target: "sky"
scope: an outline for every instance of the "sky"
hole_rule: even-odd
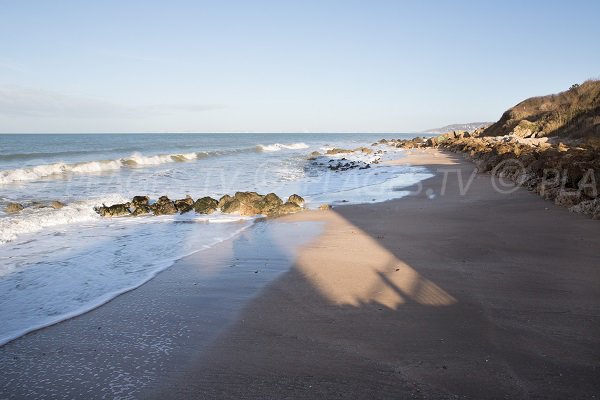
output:
[[[260,1],[132,1],[0,0],[0,133],[199,132],[415,132],[454,123],[498,120],[503,111],[527,97],[563,91],[574,83],[600,77],[600,3],[596,1],[388,1],[380,0]]]

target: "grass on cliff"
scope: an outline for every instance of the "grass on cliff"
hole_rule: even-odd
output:
[[[589,80],[579,85],[573,85],[569,90],[556,94],[530,98],[518,104],[505,112],[499,121],[489,127],[483,132],[483,136],[498,136],[510,134],[514,131],[523,131],[528,130],[540,137],[547,136],[570,138],[586,138],[590,140],[600,138],[600,80]]]

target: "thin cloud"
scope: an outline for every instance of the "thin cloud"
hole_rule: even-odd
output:
[[[224,108],[223,106],[215,105],[187,104],[162,104],[138,106],[127,106],[91,98],[66,94],[52,91],[14,86],[0,86],[0,115],[6,117],[22,117],[53,118],[57,117],[64,118],[79,118],[83,119],[96,118],[137,118],[151,116],[157,113],[166,114],[180,112],[202,112]]]

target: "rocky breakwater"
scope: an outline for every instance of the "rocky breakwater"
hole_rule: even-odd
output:
[[[537,138],[527,138],[513,134],[502,136],[482,136],[482,130],[471,132],[456,131],[430,138],[417,138],[409,140],[395,140],[387,141],[388,145],[403,149],[436,148],[458,153],[476,164],[478,171],[507,179],[540,195],[545,199],[567,208],[571,211],[584,214],[600,220],[600,147],[595,140],[583,139]]]
[[[43,202],[35,201],[24,203],[11,202],[7,203],[4,209],[7,213],[11,214],[18,213],[27,208],[33,208],[38,209],[43,208],[62,209],[66,204],[56,200],[49,202]]]
[[[355,149],[332,148],[327,150],[323,153],[316,151],[312,153],[309,158],[311,167],[316,167],[325,168],[337,172],[341,172],[356,169],[366,169],[371,168],[371,164],[379,164],[383,150],[374,150],[367,147],[360,147]],[[350,159],[345,157],[353,158]]]
[[[264,215],[270,217],[274,217],[301,211],[304,207],[304,199],[296,194],[291,195],[285,202],[278,196],[273,193],[262,195],[255,192],[237,192],[233,196],[225,195],[218,200],[210,197],[203,197],[194,201],[189,195],[185,199],[172,200],[163,195],[151,204],[148,196],[136,196],[129,202],[116,204],[108,206],[104,204],[100,207],[96,207],[95,212],[104,217],[138,216],[145,215],[171,215],[192,212],[199,214],[210,214],[219,211],[225,214],[235,214],[245,216],[251,216]]]

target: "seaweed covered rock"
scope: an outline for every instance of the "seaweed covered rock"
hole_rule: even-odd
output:
[[[177,213],[178,211],[173,202],[166,196],[161,196],[157,201],[157,202],[150,206],[155,216],[156,215],[172,215]]]
[[[131,214],[134,216],[146,215],[151,214],[151,209],[149,205],[149,196],[134,196],[131,202],[131,206],[133,207]]]
[[[174,203],[175,208],[182,214],[190,211],[193,210],[194,201],[189,195],[185,197],[187,198],[175,200]]]
[[[261,213],[259,203],[262,199],[264,197],[255,192],[236,192],[233,198],[230,197],[224,201],[220,211],[228,214],[237,213],[246,216],[253,216]]]
[[[276,216],[294,213],[301,211],[303,209],[298,204],[294,203],[288,201],[280,206],[274,211],[272,215]]]
[[[218,201],[210,197],[206,196],[199,199],[193,204],[193,208],[196,213],[203,214],[210,214],[216,211],[218,207],[219,203]]]
[[[259,210],[259,213],[265,215],[270,215],[274,213],[276,209],[278,209],[284,202],[277,195],[273,193],[269,193],[262,198],[256,205]]]
[[[5,211],[9,213],[14,213],[19,212],[24,209],[24,206],[22,204],[14,202],[11,202],[7,204],[5,208]]]
[[[59,201],[52,201],[50,205],[52,208],[56,209],[60,209],[66,206],[65,205],[65,204]]]
[[[218,204],[218,208],[221,209],[225,206],[224,205],[231,201],[233,199],[230,195],[226,194],[219,199]]]
[[[116,204],[109,206],[104,205],[100,207],[95,208],[95,211],[100,215],[104,217],[115,217],[131,215],[130,206],[131,208],[131,203],[127,202],[128,203],[124,203]]]
[[[137,195],[139,196],[134,196],[131,202],[133,206],[144,205],[149,205],[149,197],[147,196],[143,196]]]
[[[292,194],[288,199],[287,203],[293,203],[299,206],[299,207],[303,207],[305,203],[305,200],[300,196],[296,194]]]

